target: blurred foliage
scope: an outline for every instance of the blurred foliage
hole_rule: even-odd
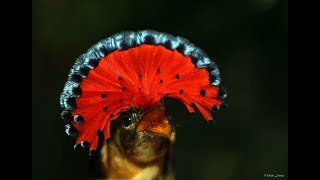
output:
[[[66,80],[69,69],[76,58],[94,43],[103,38],[120,31],[131,30],[152,29],[185,37],[206,51],[219,65],[222,75],[223,85],[229,92],[228,102],[231,106],[215,114],[217,121],[216,125],[208,125],[202,120],[189,115],[183,106],[172,106],[172,115],[181,121],[180,125],[177,129],[177,140],[175,149],[176,179],[256,180],[264,178],[264,174],[283,174],[287,176],[288,166],[288,53],[288,10],[287,1],[271,0],[244,0],[206,1],[202,0],[192,1],[154,1],[138,0],[134,1],[114,0],[98,0],[94,1],[78,0],[33,0],[32,5],[32,126],[32,167],[33,179],[86,179],[89,157],[86,152],[73,151],[73,140],[64,133],[64,124],[60,117],[59,96]]]

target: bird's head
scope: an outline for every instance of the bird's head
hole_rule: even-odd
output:
[[[165,114],[165,109],[163,105],[159,104],[159,105],[151,108],[144,111],[139,111],[132,109],[126,112],[121,114],[118,119],[111,123],[111,130],[110,143],[117,147],[117,149],[131,161],[137,164],[144,164],[148,163],[153,162],[164,156],[168,153],[169,147],[174,143],[175,135],[174,130]]]

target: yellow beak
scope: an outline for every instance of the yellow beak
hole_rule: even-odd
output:
[[[166,136],[170,138],[172,134],[172,128],[166,116],[165,115],[165,108],[161,105],[159,105],[155,107],[146,112],[144,116],[142,118],[137,126],[136,131],[148,131],[161,134]]]

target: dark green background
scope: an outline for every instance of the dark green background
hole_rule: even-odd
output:
[[[214,125],[208,125],[203,121],[188,115],[184,108],[172,108],[174,116],[182,121],[177,131],[177,136],[175,156],[176,179],[254,180],[265,179],[263,174],[282,174],[287,176],[288,168],[288,82],[288,41],[288,9],[286,1],[270,0],[245,0],[205,1],[199,0],[190,2],[180,1],[134,1],[108,0],[104,1],[70,0],[33,0],[32,19],[32,114],[32,167],[33,179],[86,179],[88,164],[88,153],[73,150],[73,140],[65,134],[63,122],[60,118],[59,96],[67,78],[67,74],[75,59],[90,46],[101,39],[120,31],[131,30],[152,29],[186,37],[195,44],[205,50],[219,65],[222,75],[223,84],[229,91],[228,103],[230,107],[219,112],[215,116],[218,122]]]

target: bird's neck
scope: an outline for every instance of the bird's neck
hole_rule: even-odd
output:
[[[101,160],[103,164],[106,179],[130,179],[134,180],[135,179],[139,180],[144,179],[170,179],[168,180],[174,179],[172,167],[172,146],[171,148],[165,156],[158,159],[149,163],[144,164],[140,164],[136,162],[133,162],[122,154],[116,146],[112,142],[107,145],[103,146],[101,150]]]

